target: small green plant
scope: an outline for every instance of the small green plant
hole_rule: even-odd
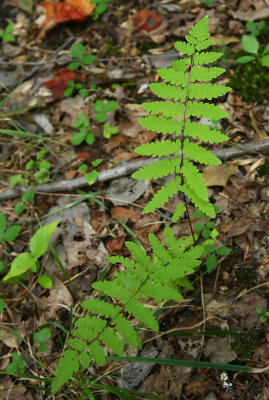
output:
[[[86,98],[88,95],[88,90],[85,88],[84,88],[82,83],[77,83],[71,80],[67,82],[67,89],[65,89],[64,94],[65,97],[69,97],[77,90],[83,98]]]
[[[22,374],[25,372],[26,366],[23,358],[21,354],[17,352],[13,352],[12,355],[12,362],[9,363],[5,371],[11,374],[17,373],[17,372]]]
[[[242,47],[244,51],[249,54],[241,56],[236,59],[236,63],[241,64],[243,64],[251,62],[257,62],[261,64],[261,65],[265,67],[269,67],[269,42],[263,49],[260,45],[257,39],[254,35],[243,35],[242,42]]]
[[[260,316],[260,321],[264,324],[269,326],[269,311],[264,312],[262,308],[259,305],[258,307],[257,305],[256,310]]]
[[[48,182],[50,175],[49,170],[51,167],[51,163],[41,159],[46,155],[47,151],[48,150],[42,150],[38,152],[38,153],[35,160],[31,160],[27,162],[26,166],[26,170],[34,169],[38,169],[37,170],[34,174],[34,178],[37,183],[40,184]]]
[[[4,30],[0,29],[0,37],[3,41],[7,42],[11,42],[15,41],[15,37],[12,35],[11,36],[11,31],[12,31],[14,27],[14,23],[12,22],[10,22],[6,27]]]
[[[86,49],[84,45],[80,43],[79,43],[72,46],[71,51],[72,56],[78,60],[74,61],[73,60],[70,64],[69,62],[68,69],[71,70],[76,70],[84,66],[90,65],[95,59],[95,56],[91,54],[87,55],[85,55],[85,51]]]
[[[104,13],[107,9],[107,4],[113,0],[91,0],[91,4],[96,4],[95,12],[93,18],[95,20],[99,19],[100,15]]]
[[[216,239],[219,233],[215,227],[215,221],[210,220],[205,223],[199,222],[194,225],[194,230],[200,232],[203,239],[207,239],[203,242],[204,250],[204,255],[207,255],[206,262],[207,272],[210,273],[218,264],[218,256],[226,256],[233,250],[225,246],[217,247],[217,241]],[[196,211],[193,213],[193,217],[198,219],[206,217],[204,213],[200,211]],[[218,211],[218,207],[214,206],[216,212]]]
[[[38,344],[39,344],[39,349],[37,349],[41,352],[45,352],[49,349],[48,348],[45,342],[49,340],[51,337],[51,331],[49,327],[43,327],[39,332],[35,332],[33,336],[33,341]]]
[[[17,224],[9,225],[11,226],[7,227],[7,222],[6,215],[1,212],[0,213],[0,243],[6,243],[14,241],[19,234],[21,230],[21,225]]]
[[[78,119],[73,123],[73,127],[78,129],[78,131],[73,134],[71,139],[70,141],[73,145],[77,146],[81,144],[85,140],[88,145],[92,145],[94,143],[95,139],[94,133],[89,130],[90,121],[87,118],[85,114],[82,113],[78,115]]]
[[[119,130],[118,127],[112,127],[109,123],[105,123],[104,126],[103,135],[106,139],[110,139],[111,136],[117,133],[118,133]]]
[[[38,260],[45,252],[48,246],[48,242],[52,234],[56,228],[59,221],[55,221],[38,229],[35,233],[30,240],[29,246],[30,252],[24,252],[15,257],[11,264],[8,274],[3,277],[2,282],[6,282],[12,279],[16,278],[16,281],[22,279],[27,279],[27,277],[24,273],[30,269],[30,270],[35,273],[38,271],[39,267]]]
[[[115,101],[113,100],[110,100],[106,103],[104,103],[104,101],[100,99],[94,102],[94,109],[97,113],[96,116],[96,120],[101,123],[105,122],[107,118],[107,112],[115,111],[118,105],[119,104]]]
[[[248,21],[246,24],[246,28],[251,31],[250,35],[254,37],[256,37],[260,35],[262,31],[265,27],[265,25],[266,25],[264,20],[262,20],[257,23],[256,23],[253,21]]]
[[[14,208],[14,210],[15,214],[20,215],[25,209],[28,203],[32,202],[35,196],[35,192],[31,190],[29,190],[24,192],[21,198],[21,201],[17,202]]]
[[[214,1],[212,0],[204,0],[204,4],[209,7],[213,7],[214,5]]]
[[[87,181],[89,185],[92,185],[96,180],[99,174],[100,173],[96,170],[92,170],[92,171],[85,174],[84,176]],[[86,172],[88,169],[88,165],[86,164],[82,164],[78,169],[77,171],[80,172]],[[102,163],[104,161],[101,159],[96,159],[96,160],[92,162],[92,166],[95,167],[96,167]]]

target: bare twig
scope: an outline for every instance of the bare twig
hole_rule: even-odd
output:
[[[263,140],[251,142],[237,146],[233,148],[228,148],[212,151],[215,155],[224,161],[247,154],[264,152],[269,150],[269,140]],[[116,179],[131,174],[141,167],[148,165],[159,160],[159,158],[153,158],[151,159],[139,160],[126,163],[114,168],[100,172],[96,182],[103,182]],[[88,182],[84,177],[66,180],[38,185],[33,189],[36,193],[72,192],[83,188],[88,187]],[[24,191],[31,189],[25,185],[20,187],[14,187],[3,191],[0,195],[0,201],[4,201],[10,199],[20,197]]]

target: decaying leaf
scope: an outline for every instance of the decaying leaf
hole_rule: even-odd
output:
[[[235,175],[238,171],[238,167],[235,165],[233,165],[225,163],[226,164],[216,165],[209,165],[204,168],[203,172],[203,176],[205,181],[205,185],[208,187],[215,186],[225,186],[227,182],[231,175]]]

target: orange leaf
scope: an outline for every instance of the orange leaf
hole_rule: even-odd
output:
[[[142,30],[149,32],[155,29],[161,24],[162,20],[162,19],[161,15],[155,12],[153,12],[146,8],[144,8],[137,13],[134,18],[135,32],[138,32]]]
[[[55,1],[49,2],[42,2],[41,5],[46,11],[46,19],[43,25],[42,30],[39,37],[45,37],[45,32],[51,29],[61,23],[73,21],[78,22],[84,21],[87,17],[91,15],[95,7],[95,4],[90,4],[90,0],[66,0],[63,2],[59,2]]]
[[[114,252],[116,250],[121,250],[123,246],[125,241],[125,236],[127,235],[122,235],[114,239],[113,239],[109,241],[106,243],[106,247],[110,253]]]
[[[64,92],[66,88],[67,90],[68,85],[67,84],[68,81],[82,81],[86,79],[85,75],[80,74],[76,71],[72,71],[67,69],[68,68],[60,68],[56,73],[55,77],[51,80],[44,83],[46,87],[48,87],[52,92],[53,99],[60,99],[64,97]]]

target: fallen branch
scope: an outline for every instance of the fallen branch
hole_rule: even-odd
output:
[[[212,152],[223,161],[224,161],[250,153],[257,153],[264,152],[269,150],[269,140],[265,139],[264,140],[256,141],[245,144],[239,145],[233,148],[226,148]],[[157,161],[160,158],[152,158],[154,159],[139,160],[126,163],[114,168],[100,172],[96,182],[103,182],[129,175],[142,167]],[[75,190],[84,188],[89,186],[87,180],[83,177],[70,180],[66,180],[38,185],[33,189],[36,193],[45,193],[68,192],[74,192]],[[3,191],[0,195],[0,201],[16,198],[21,196],[23,192],[31,188],[26,186],[22,186],[20,187],[14,187]]]

